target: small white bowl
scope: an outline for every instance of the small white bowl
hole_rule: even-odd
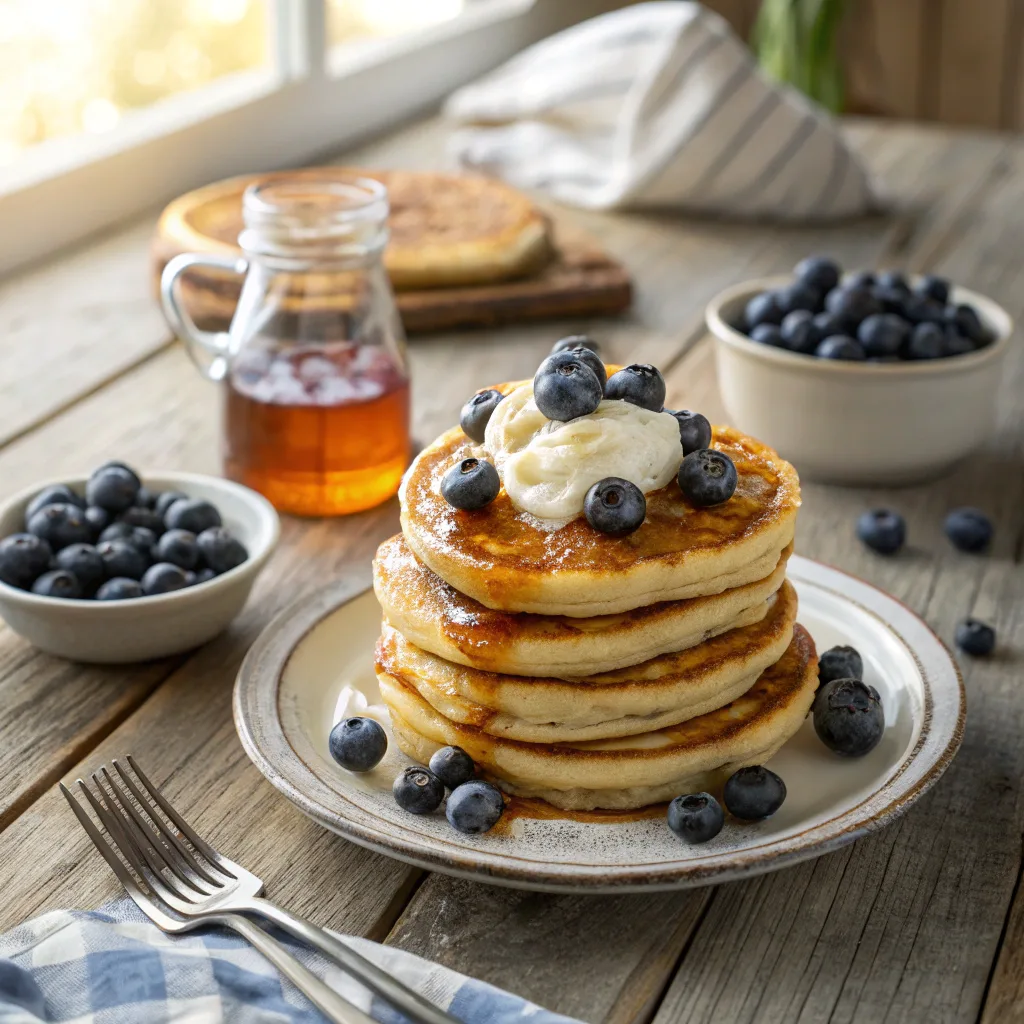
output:
[[[242,609],[256,579],[276,545],[280,530],[279,517],[268,501],[248,488],[214,477],[194,473],[143,473],[144,484],[154,491],[179,490],[192,497],[210,500],[220,511],[225,526],[246,546],[250,557],[242,564],[210,581],[167,594],[120,601],[101,602],[44,597],[0,583],[0,614],[11,629],[45,652],[80,662],[113,664],[143,661],[180,653],[199,646],[224,630]],[[0,537],[24,531],[24,511],[31,499],[46,487],[60,482],[83,494],[87,477],[41,482],[0,505]]]
[[[992,436],[996,423],[996,395],[1013,328],[1012,317],[994,301],[961,287],[952,288],[952,301],[972,305],[997,339],[978,353],[938,360],[885,364],[818,359],[753,342],[733,325],[740,323],[746,303],[757,293],[791,283],[790,276],[752,280],[724,290],[709,303],[705,317],[714,336],[719,387],[731,424],[772,446],[795,465],[802,478],[842,484],[909,484],[935,477],[981,446]]]

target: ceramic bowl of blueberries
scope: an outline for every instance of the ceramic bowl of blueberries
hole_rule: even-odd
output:
[[[996,397],[1014,325],[1008,313],[991,299],[937,277],[913,277],[894,270],[846,274],[829,258],[810,257],[798,264],[791,276],[753,280],[725,290],[707,306],[707,323],[715,339],[719,386],[729,419],[740,429],[775,447],[806,479],[845,484],[907,485],[937,476],[985,444],[995,429]]]
[[[279,536],[279,519],[271,504],[253,491],[220,478],[188,473],[139,474],[122,463],[106,463],[89,476],[35,485],[0,505],[0,615],[13,630],[44,652],[81,662],[108,664],[144,661],[192,650],[224,630],[242,609]]]

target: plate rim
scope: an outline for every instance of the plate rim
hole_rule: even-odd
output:
[[[270,621],[247,652],[236,677],[232,702],[235,727],[245,752],[264,777],[303,812],[325,828],[357,844],[416,867],[492,884],[548,892],[618,893],[675,889],[734,880],[783,868],[828,853],[890,824],[930,789],[947,769],[962,742],[966,716],[966,691],[961,671],[947,644],[904,602],[854,574],[817,560],[795,555],[793,568],[805,565],[849,579],[902,608],[934,641],[952,669],[957,686],[957,716],[948,740],[911,786],[900,791],[899,780],[917,760],[932,729],[930,681],[922,670],[926,711],[918,739],[883,783],[857,804],[828,820],[761,845],[695,862],[669,862],[661,868],[649,864],[603,868],[516,862],[504,854],[468,848],[442,852],[351,819],[301,788],[304,782],[326,797],[337,797],[300,757],[283,730],[279,709],[280,686],[285,666],[296,648],[325,618],[373,588],[370,563],[346,573],[344,578],[290,603]],[[905,646],[923,670],[917,651],[888,621],[844,592],[825,587],[877,619]],[[895,785],[897,790],[883,807],[865,816],[863,807]],[[830,834],[807,839],[838,820],[851,817],[855,820]]]

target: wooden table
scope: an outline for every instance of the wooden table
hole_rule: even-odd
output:
[[[863,576],[912,606],[946,639],[968,612],[995,623],[1000,652],[988,660],[961,660],[970,701],[962,752],[939,785],[898,823],[831,856],[749,881],[668,894],[573,898],[516,892],[426,874],[344,842],[303,817],[261,777],[242,752],[231,720],[232,681],[244,652],[273,613],[371,551],[398,526],[396,504],[339,522],[286,521],[281,546],[245,614],[225,636],[187,657],[117,670],[77,666],[41,655],[6,629],[0,631],[0,929],[51,908],[96,906],[116,893],[115,881],[74,820],[55,786],[122,752],[134,752],[185,813],[226,852],[264,877],[272,897],[324,925],[397,944],[590,1022],[1005,1021],[1024,1017],[1024,896],[1018,895],[1024,819],[1024,570],[1020,567],[1024,531],[1024,354],[1018,346],[1007,363],[997,440],[944,481],[890,493],[806,486],[797,550]],[[721,416],[701,307],[722,286],[751,276],[784,271],[808,251],[829,251],[851,266],[891,265],[944,274],[1024,314],[1024,141],[1009,137],[877,124],[851,124],[851,138],[894,197],[893,214],[838,227],[778,228],[645,215],[561,214],[597,234],[634,272],[638,291],[634,312],[622,321],[547,324],[480,333],[418,337],[411,345],[416,433],[428,439],[452,423],[464,398],[485,383],[529,375],[553,340],[570,331],[593,331],[617,361],[654,361],[668,377],[669,404]],[[4,495],[42,478],[84,471],[110,456],[148,467],[216,472],[216,396],[173,343],[149,294],[145,251],[154,216],[0,285],[0,489]],[[428,121],[350,155],[364,165],[427,167],[441,164],[443,131]],[[899,508],[909,520],[909,549],[895,559],[876,557],[852,539],[855,514],[877,503]],[[942,515],[960,503],[985,507],[998,525],[991,557],[959,556],[941,537]]]

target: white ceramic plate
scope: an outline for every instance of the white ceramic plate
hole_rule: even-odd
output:
[[[498,884],[550,891],[619,891],[682,887],[765,872],[825,853],[881,827],[906,810],[944,771],[961,743],[966,698],[959,672],[947,649],[924,622],[897,601],[864,582],[807,559],[793,557],[788,570],[801,598],[799,620],[809,629],[821,651],[841,642],[855,645],[865,658],[865,678],[879,690],[887,718],[884,740],[865,758],[845,761],[828,751],[817,739],[810,719],[769,764],[787,783],[788,800],[772,819],[748,825],[728,820],[720,835],[706,845],[688,846],[671,834],[662,817],[605,823],[517,817],[486,836],[463,836],[449,827],[442,813],[420,818],[403,812],[389,793],[394,776],[409,763],[393,743],[379,768],[365,775],[350,774],[330,760],[327,737],[333,724],[349,713],[371,714],[388,727],[372,669],[380,612],[369,584],[369,570],[285,611],[259,637],[240,670],[235,693],[235,720],[245,750],[268,779],[303,811],[328,828],[356,842],[418,866]]]

